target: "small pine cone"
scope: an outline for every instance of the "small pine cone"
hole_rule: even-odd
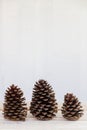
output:
[[[49,120],[53,118],[57,112],[58,108],[57,107],[56,99],[55,98],[55,94],[52,88],[47,82],[48,81],[43,80],[39,80],[38,83],[37,81],[33,90],[33,93],[32,100],[30,108],[30,113],[39,120]]]
[[[25,102],[25,98],[21,96],[23,96],[23,93],[21,89],[16,86],[13,85],[11,86],[6,90],[5,97],[5,101],[3,105],[4,109],[3,114],[4,114],[4,118],[11,120],[18,121],[24,121],[26,119],[27,113],[27,109],[26,105],[27,105]]]
[[[74,121],[80,119],[78,118],[82,117],[83,113],[83,110],[81,104],[78,99],[79,98],[75,98],[77,97],[70,93],[67,93],[64,98],[64,102],[62,107],[62,111],[61,109],[63,117],[67,119],[68,120]]]

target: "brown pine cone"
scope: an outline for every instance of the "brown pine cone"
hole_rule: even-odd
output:
[[[4,109],[4,113],[2,114],[4,114],[4,118],[11,120],[20,121],[22,120],[23,122],[26,118],[27,114],[27,105],[26,107],[27,104],[25,102],[25,98],[21,96],[23,96],[23,93],[21,89],[14,85],[10,86],[6,91],[5,96],[5,101],[3,105]]]
[[[73,121],[78,120],[81,116],[82,118],[83,113],[83,109],[80,102],[79,103],[78,98],[75,97],[77,96],[75,96],[71,93],[67,93],[64,98],[64,102],[62,107],[62,111],[61,109],[63,117],[67,119],[68,120],[72,120]]]
[[[40,120],[48,120],[52,119],[55,115],[55,112],[56,114],[58,109],[57,106],[56,100],[55,98],[55,94],[52,88],[47,82],[48,81],[43,80],[39,80],[38,83],[37,81],[33,90],[32,102],[31,103],[30,110],[30,114],[31,112],[33,116]]]

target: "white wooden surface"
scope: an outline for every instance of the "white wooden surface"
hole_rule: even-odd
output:
[[[25,122],[15,121],[11,121],[4,119],[1,110],[0,113],[0,130],[87,130],[87,111],[85,106],[84,116],[79,120],[77,121],[68,121],[63,118],[60,111],[59,112],[56,117],[57,118],[52,119],[54,120],[46,121],[39,121],[32,117],[33,116],[28,113],[28,116]]]

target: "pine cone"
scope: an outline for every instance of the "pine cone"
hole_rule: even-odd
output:
[[[56,112],[57,114],[57,110],[58,110],[56,101],[54,91],[53,91],[51,86],[46,82],[48,81],[42,80],[38,80],[40,81],[36,82],[33,92],[32,100],[30,108],[30,113],[39,120],[48,120],[52,119],[55,115]]]
[[[73,121],[78,120],[81,116],[82,118],[83,112],[83,110],[81,104],[78,100],[78,98],[75,98],[77,97],[70,93],[67,93],[64,98],[64,102],[62,107],[62,111],[61,109],[63,117],[67,119],[68,120],[72,120]]]
[[[4,118],[11,120],[20,121],[22,121],[20,120],[24,121],[27,115],[27,109],[25,101],[25,98],[21,96],[23,96],[23,93],[21,89],[16,86],[13,85],[11,86],[6,90],[5,97],[5,103],[3,105],[4,109],[4,113],[2,114],[4,114]]]

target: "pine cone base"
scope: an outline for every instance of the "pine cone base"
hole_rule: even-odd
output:
[[[68,120],[73,121],[79,120],[79,119],[82,115],[75,116],[71,117],[73,116],[70,117],[66,116],[63,115],[64,118]]]

